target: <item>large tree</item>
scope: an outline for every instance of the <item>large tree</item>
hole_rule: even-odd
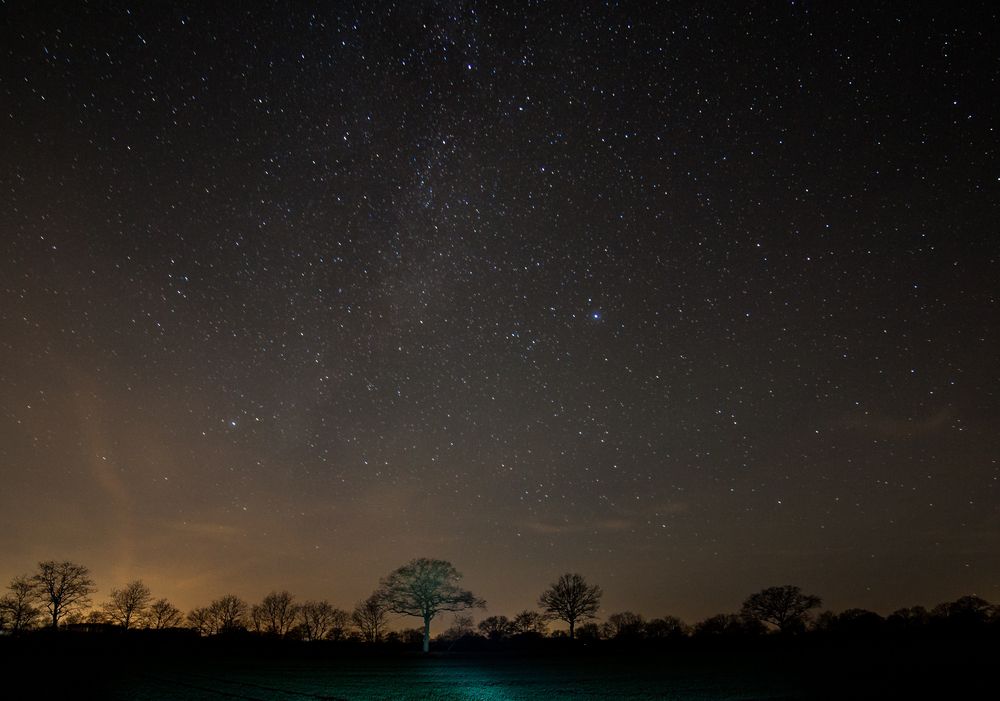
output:
[[[109,601],[103,605],[103,610],[110,621],[128,630],[134,622],[144,614],[151,600],[151,591],[141,580],[134,580],[121,589],[112,589]]]
[[[30,578],[37,598],[47,614],[53,628],[57,628],[62,617],[71,613],[80,611],[91,604],[90,595],[96,590],[87,567],[68,561],[61,562],[47,561],[38,563],[38,571]]]
[[[578,621],[594,618],[599,608],[603,593],[599,585],[588,585],[582,574],[568,573],[563,575],[546,590],[542,594],[539,599],[539,605],[549,617],[566,622],[569,627],[569,638],[574,638],[575,626]]]
[[[32,581],[26,576],[13,577],[8,587],[9,593],[0,598],[0,618],[3,622],[3,626],[15,633],[29,629],[35,626],[40,616],[40,611],[36,605],[36,592]]]
[[[748,597],[742,606],[741,614],[749,619],[772,625],[782,632],[788,632],[801,629],[808,617],[808,611],[821,605],[822,601],[818,596],[804,594],[798,586],[786,585],[767,588]]]
[[[427,653],[429,648],[431,620],[439,613],[460,611],[476,607],[485,608],[485,602],[459,587],[458,583],[462,576],[451,563],[443,560],[417,558],[395,570],[382,580],[378,594],[388,611],[399,614],[420,617],[423,621],[423,651]]]
[[[385,603],[377,593],[356,605],[351,615],[352,622],[360,631],[366,642],[376,643],[381,641],[387,623],[388,613]]]

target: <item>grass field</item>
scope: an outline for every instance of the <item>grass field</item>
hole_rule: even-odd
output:
[[[248,665],[243,664],[154,668],[127,676],[111,690],[115,698],[154,701],[165,699],[212,699],[229,698],[269,700],[320,699],[358,699],[385,700],[408,699],[510,701],[545,699],[668,699],[684,700],[779,699],[798,698],[801,692],[789,683],[751,669],[684,670],[645,663],[639,664],[617,661],[586,664],[565,660],[522,661],[510,660],[486,662],[466,659],[433,658],[383,661],[361,660],[322,663],[314,661]]]
[[[421,654],[398,649],[370,651],[350,645],[322,644],[270,644],[257,640],[217,640],[190,638],[163,641],[139,636],[107,636],[41,635],[23,640],[0,640],[0,679],[28,681],[33,692],[12,698],[70,698],[133,701],[247,699],[260,701],[333,700],[446,700],[519,701],[553,699],[596,699],[696,701],[819,699],[997,699],[996,660],[1000,658],[1000,640],[836,641],[826,643],[770,638],[743,642],[736,646],[691,644],[647,649],[553,645],[539,651],[491,651]]]

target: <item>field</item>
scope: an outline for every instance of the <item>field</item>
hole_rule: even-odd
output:
[[[182,698],[195,700],[227,698],[279,700],[310,699],[434,699],[454,701],[522,701],[541,699],[691,699],[708,700],[796,698],[799,694],[793,686],[750,669],[704,670],[665,669],[649,664],[634,664],[621,661],[596,661],[585,665],[571,660],[482,660],[459,658],[434,658],[430,659],[360,660],[336,663],[288,662],[274,664],[190,667],[183,669],[159,668],[136,674],[111,691],[113,697],[151,701]]]
[[[28,680],[34,691],[24,698],[94,698],[127,701],[248,699],[260,701],[290,701],[314,699],[389,700],[519,701],[553,699],[594,699],[702,701],[786,699],[996,698],[995,667],[1000,651],[998,641],[975,640],[899,641],[857,641],[818,645],[768,640],[745,642],[737,647],[692,645],[658,649],[560,648],[555,652],[497,652],[433,653],[428,656],[402,651],[374,654],[340,646],[235,644],[206,640],[177,640],[165,645],[131,637],[41,637],[25,641],[0,640],[0,672],[4,679]]]

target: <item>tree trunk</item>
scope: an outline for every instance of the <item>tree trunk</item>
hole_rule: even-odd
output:
[[[423,650],[424,654],[429,652],[429,641],[430,637],[429,633],[430,629],[430,617],[426,616],[424,618]]]
[[[574,639],[575,620],[570,620],[569,623],[569,637],[571,640]]]

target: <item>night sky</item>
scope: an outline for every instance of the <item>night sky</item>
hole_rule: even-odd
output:
[[[768,585],[797,584],[834,609],[931,605],[969,593],[1000,601],[1000,172],[998,14],[992,3],[829,2],[653,3],[218,3],[25,2],[0,2],[0,578],[31,572],[40,559],[70,559],[89,566],[99,588],[95,603],[135,576],[185,610],[231,591],[253,602],[275,587],[350,608],[395,567],[418,556],[449,559],[495,615],[533,607],[540,592],[562,572],[579,571],[606,591],[601,615],[626,609],[693,620],[737,608],[747,595]]]

